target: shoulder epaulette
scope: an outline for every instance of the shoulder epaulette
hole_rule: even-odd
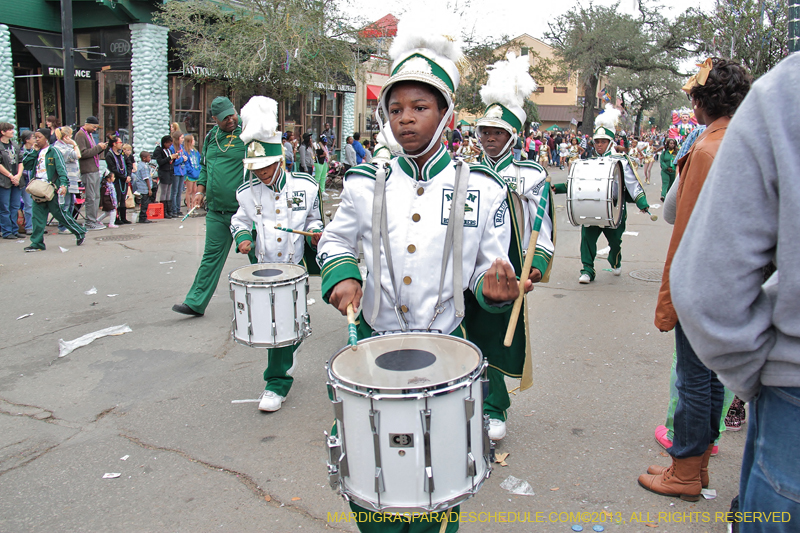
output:
[[[301,172],[292,172],[291,174],[293,178],[300,178],[308,181],[312,183],[317,186],[319,185],[315,178],[314,177],[307,173]]]
[[[526,160],[524,161],[513,161],[513,164],[518,166],[523,167],[533,168],[541,172],[546,172],[544,168],[539,164],[533,161]]]
[[[469,164],[471,171],[480,173],[492,178],[497,181],[498,184],[504,187],[506,186],[506,182],[492,169],[484,164],[477,163],[473,164]]]
[[[352,167],[347,171],[345,175],[345,179],[351,176],[355,175],[364,176],[372,179],[376,179],[377,172],[377,168],[373,165],[367,163],[363,163]]]

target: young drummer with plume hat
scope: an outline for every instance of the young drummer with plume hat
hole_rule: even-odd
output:
[[[399,147],[387,170],[370,165],[357,165],[346,173],[340,207],[334,220],[327,226],[319,246],[318,261],[322,269],[322,295],[344,315],[349,304],[363,308],[357,327],[359,338],[370,337],[373,332],[435,330],[460,337],[468,336],[463,323],[463,291],[471,290],[481,307],[490,312],[503,313],[519,293],[519,285],[507,254],[511,238],[505,182],[487,167],[455,166],[441,141],[443,130],[453,114],[453,96],[460,80],[457,64],[462,57],[457,27],[448,27],[449,15],[436,16],[428,10],[402,19],[389,54],[393,57],[392,75],[382,89],[376,117],[381,124],[386,116]],[[376,513],[370,513],[351,502],[351,509],[371,517],[357,525],[362,532],[457,532],[458,522],[447,522],[450,515],[458,513],[458,505],[449,513],[436,513],[389,523]],[[463,223],[454,228],[461,243],[461,259],[451,256],[454,246],[445,246],[448,223],[463,217]],[[387,235],[381,239],[380,223],[373,227],[373,202],[379,206],[378,215],[385,214]],[[360,240],[369,275],[363,280],[357,264]],[[443,259],[447,261],[446,275],[441,276]],[[462,212],[451,210],[451,202]],[[453,202],[464,193],[464,200]]]
[[[483,117],[477,121],[477,135],[483,151],[479,162],[499,174],[508,186],[509,192],[507,201],[510,207],[510,218],[513,230],[509,256],[517,274],[521,274],[523,258],[522,250],[527,248],[547,177],[546,171],[535,161],[515,161],[512,149],[527,117],[522,107],[526,98],[536,89],[536,83],[530,75],[528,55],[517,57],[514,52],[508,52],[506,59],[493,64],[487,82],[480,90],[481,98],[487,107]],[[515,333],[515,340],[509,348],[503,344],[510,313],[490,314],[482,311],[473,297],[468,292],[466,322],[471,341],[478,345],[488,360],[489,393],[484,400],[484,413],[490,416],[489,436],[494,440],[502,439],[506,434],[506,411],[511,404],[504,378],[505,375],[521,379],[526,356],[531,355],[525,317],[521,314]],[[538,235],[530,280],[539,282],[548,272],[554,250],[553,231],[552,202],[548,202]]]
[[[239,207],[231,219],[230,229],[239,253],[248,254],[253,250],[257,263],[290,263],[316,267],[314,261],[304,261],[304,254],[315,254],[308,247],[316,247],[322,233],[321,199],[317,183],[312,176],[300,172],[293,173],[284,169],[284,155],[281,132],[277,131],[277,103],[272,98],[254,95],[241,110],[243,128],[240,137],[247,147],[246,156],[243,161],[246,178],[235,194]],[[264,373],[266,386],[261,396],[258,408],[262,411],[272,412],[280,409],[293,383],[292,372],[295,366],[295,352],[301,346],[299,342],[291,346],[268,349],[268,365]],[[311,238],[276,228],[316,232]]]
[[[613,275],[617,276],[621,275],[621,266],[622,256],[621,252],[622,236],[626,228],[627,209],[626,202],[632,202],[643,212],[647,211],[649,207],[643,187],[625,155],[615,153],[613,146],[617,124],[621,113],[608,103],[604,111],[595,120],[595,129],[593,137],[596,152],[602,157],[609,157],[621,161],[623,168],[623,177],[625,200],[622,206],[621,222],[617,228],[593,226],[581,226],[581,258],[583,266],[578,281],[582,284],[587,284],[594,280],[595,276],[594,261],[597,251],[597,240],[601,234],[606,235],[610,248],[608,260],[612,268]],[[567,190],[567,183],[561,183],[554,186],[554,192],[565,194]]]

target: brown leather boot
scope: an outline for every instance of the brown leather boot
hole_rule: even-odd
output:
[[[638,478],[639,484],[644,488],[660,495],[679,497],[686,501],[699,501],[701,489],[700,474],[700,468],[704,455],[686,458],[673,458],[673,464],[659,475],[643,474]]]
[[[700,479],[702,488],[708,488],[709,484],[708,465],[714,445],[712,442],[702,457],[700,475]],[[656,465],[651,465],[647,471],[648,474],[659,475],[671,467],[667,467]]]

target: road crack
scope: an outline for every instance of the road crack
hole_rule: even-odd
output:
[[[260,501],[277,508],[284,508],[288,510],[299,514],[325,525],[326,529],[338,531],[348,531],[348,530],[337,528],[330,525],[327,520],[313,515],[308,511],[291,504],[286,504],[275,497],[269,494],[258,485],[248,474],[211,463],[193,457],[182,450],[149,444],[144,442],[136,437],[121,433],[120,436],[145,449],[174,453],[192,462],[214,471],[221,472],[233,476],[253,493]],[[269,502],[265,499],[269,495]]]

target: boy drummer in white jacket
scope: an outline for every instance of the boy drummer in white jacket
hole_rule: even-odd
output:
[[[255,96],[242,108],[243,130],[241,139],[248,144],[247,156],[243,161],[246,174],[245,181],[236,192],[239,208],[231,220],[231,230],[239,252],[247,255],[254,248],[257,263],[286,263],[299,264],[303,261],[306,244],[316,247],[322,234],[321,199],[316,181],[308,174],[287,172],[283,167],[284,157],[280,134],[277,130],[277,105],[274,100],[261,96]],[[263,411],[278,411],[293,384],[294,354],[302,341],[291,346],[268,349],[268,366],[264,373],[266,387],[260,399],[259,409]],[[314,232],[314,236],[307,238],[298,234],[283,231],[275,227]]]

